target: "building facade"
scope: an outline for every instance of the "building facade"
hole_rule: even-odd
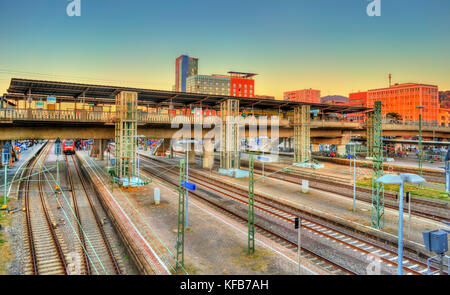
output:
[[[257,75],[255,74],[250,73],[234,72],[227,72],[230,76],[230,82],[231,86],[230,91],[231,96],[244,97],[255,97],[255,82],[252,78]]]
[[[364,92],[358,92],[350,93],[349,96],[349,100],[348,104],[349,106],[362,107],[367,107],[367,96],[368,92],[366,91]]]
[[[367,107],[367,91],[363,92],[358,92],[350,93],[349,96],[349,102],[346,104],[353,107]],[[363,113],[353,113],[347,115],[347,119],[353,121],[357,121],[361,122],[365,121],[366,117],[367,116]]]
[[[302,89],[304,90],[288,91],[283,93],[284,100],[303,102],[317,103],[321,103],[321,94],[320,90],[308,89]]]
[[[390,87],[386,88],[368,90],[367,99],[367,107],[372,108],[375,101],[382,101],[382,114],[393,113],[399,113],[404,121],[418,121],[420,110],[416,107],[423,106],[422,113],[422,120],[426,122],[439,124],[439,108],[438,87],[434,85],[421,84],[415,83],[406,83],[404,84],[396,84]]]
[[[186,79],[186,92],[219,95],[226,95],[240,97],[255,97],[255,82],[252,77],[257,74],[234,72],[229,72],[229,75],[195,75],[191,76]]]
[[[440,107],[443,108],[450,109],[450,91],[440,91],[439,93],[439,97]]]
[[[230,95],[231,82],[230,78],[226,76],[212,75],[195,75],[187,78],[186,83],[186,92],[205,94],[224,95]]]
[[[181,55],[176,59],[175,70],[175,91],[182,92],[186,92],[186,81],[188,77],[198,74],[198,58],[190,57],[186,55]]]
[[[446,108],[440,108],[439,111],[439,125],[443,127],[450,127],[450,109]]]

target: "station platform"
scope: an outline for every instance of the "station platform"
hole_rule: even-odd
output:
[[[23,171],[22,167],[25,167],[29,160],[44,146],[45,142],[41,142],[43,143],[36,144],[26,150],[22,151],[19,160],[8,166],[7,173],[8,189],[7,187],[8,193],[8,199],[18,199],[18,186],[19,182],[17,181],[20,177],[20,176]],[[4,169],[2,166],[0,169],[0,196],[3,196],[4,188]],[[3,198],[1,201],[3,202]]]

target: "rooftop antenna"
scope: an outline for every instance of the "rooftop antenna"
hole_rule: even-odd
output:
[[[389,82],[389,87],[391,87],[391,83],[392,75],[391,73],[388,74]]]

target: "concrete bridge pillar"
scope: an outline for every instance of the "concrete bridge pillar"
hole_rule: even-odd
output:
[[[312,152],[319,152],[320,150],[320,144],[312,144]]]
[[[108,139],[101,139],[100,141],[99,158],[102,162],[104,159],[104,155],[107,144]]]
[[[295,107],[294,112],[294,138],[295,142],[294,151],[294,163],[300,163],[307,162],[310,158],[310,105],[304,105],[299,107]]]
[[[222,102],[220,107],[222,124],[221,133],[220,165],[220,168],[225,169],[237,169],[240,167],[239,148],[240,150],[239,128],[238,123],[236,119],[239,115],[239,100],[235,99],[229,99]]]
[[[190,143],[189,148],[189,152],[188,163],[191,164],[195,164],[195,143],[191,142],[193,143]]]
[[[400,143],[396,143],[394,146],[395,152],[399,151],[403,151],[403,145]],[[401,140],[404,138],[400,136],[397,136],[396,138],[397,140]]]
[[[1,168],[3,167],[2,162],[2,155],[1,155],[3,151],[3,145],[4,145],[6,141],[4,140],[0,140],[0,168]]]
[[[339,144],[338,146],[337,144],[336,153],[339,155],[344,155],[346,152],[346,145],[344,144]]]
[[[205,142],[203,145],[203,168],[206,169],[212,169],[212,168],[214,165],[214,145],[211,141],[209,142]]]
[[[203,168],[206,169],[212,169],[212,168],[214,164],[214,153],[209,152],[205,151],[203,155]]]

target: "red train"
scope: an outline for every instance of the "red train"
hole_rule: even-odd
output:
[[[75,145],[73,140],[64,140],[62,144],[62,149],[63,153],[67,155],[68,154],[75,154]]]

